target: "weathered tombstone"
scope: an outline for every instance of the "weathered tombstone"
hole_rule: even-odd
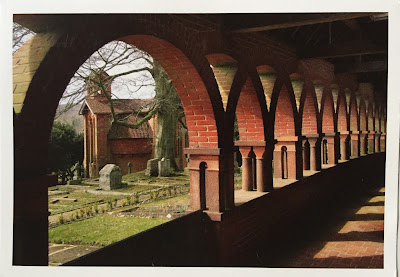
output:
[[[132,172],[132,163],[130,162],[128,162],[127,166],[128,164],[128,174],[131,174]]]
[[[151,159],[147,161],[147,166],[145,174],[147,176],[158,176],[158,162],[161,160],[159,159]]]
[[[106,190],[110,190],[115,189],[121,187],[122,181],[122,175],[120,167],[114,164],[107,164],[107,165],[103,167],[100,171],[100,175],[99,184],[100,188]]]
[[[160,177],[165,177],[170,175],[170,160],[168,159],[162,158],[161,161],[158,162],[158,172]]]
[[[71,185],[80,184],[82,182],[81,173],[81,166],[78,161],[74,166],[72,169],[74,176],[73,175],[73,180],[68,181],[68,184]]]

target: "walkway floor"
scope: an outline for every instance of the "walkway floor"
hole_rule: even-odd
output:
[[[362,198],[359,200],[350,200],[342,207],[333,207],[331,212],[326,213],[317,220],[303,223],[308,226],[306,230],[294,238],[280,245],[279,253],[274,253],[274,257],[261,257],[261,263],[267,267],[336,268],[383,268],[383,260],[384,240],[383,236],[384,222],[384,207],[385,189],[383,185],[378,187],[367,187],[366,191],[355,193]]]

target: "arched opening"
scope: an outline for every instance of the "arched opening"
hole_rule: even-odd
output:
[[[322,163],[324,164],[328,164],[328,142],[325,138],[322,143]]]
[[[281,149],[281,165],[282,179],[288,179],[288,164],[287,147],[285,146],[284,145]]]
[[[207,209],[206,196],[206,189],[207,171],[207,163],[205,162],[201,162],[199,168],[199,182],[200,206],[202,210],[203,210]]]
[[[303,155],[303,169],[306,170],[310,170],[310,144],[308,140],[308,138],[304,144]]]

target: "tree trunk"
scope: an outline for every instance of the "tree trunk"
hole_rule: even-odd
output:
[[[176,171],[177,167],[175,160],[175,156],[176,128],[179,114],[180,100],[172,83],[168,76],[161,66],[154,60],[153,67],[154,77],[156,86],[155,90],[156,92],[156,101],[159,101],[159,109],[157,115],[157,125],[155,149],[155,158],[165,158],[170,160],[171,167]]]

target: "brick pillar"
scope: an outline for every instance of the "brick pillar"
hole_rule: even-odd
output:
[[[376,131],[374,140],[375,144],[375,152],[381,152],[380,143],[380,133],[377,132]]]
[[[371,154],[375,152],[375,132],[373,131],[369,131],[368,136],[367,134],[368,140],[368,154]]]
[[[348,141],[349,133],[348,131],[341,131],[340,134],[340,159],[341,161],[345,161],[349,159],[347,153],[347,145]]]
[[[252,158],[249,157],[251,150],[251,146],[241,146],[240,145],[239,150],[241,152],[242,158],[242,190],[247,191],[251,191],[253,188],[253,173],[252,162]]]
[[[336,137],[336,133],[325,133],[324,138],[325,139],[327,140],[328,146],[328,159],[327,164],[332,165],[333,165],[337,164],[337,160],[338,160],[335,149]]]
[[[386,133],[381,133],[380,136],[380,150],[381,152],[385,152],[386,150]]]
[[[352,131],[352,134],[351,132],[350,137],[352,142],[351,157],[353,158],[358,157],[360,156],[359,149],[359,140],[360,134],[359,136],[359,131]]]
[[[217,221],[221,221],[223,213],[226,209],[227,206],[234,207],[233,198],[230,197],[234,194],[229,190],[233,190],[233,184],[229,184],[223,183],[233,179],[226,176],[232,173],[227,166],[227,160],[230,156],[229,153],[222,153],[220,148],[186,148],[184,153],[190,155],[189,167],[190,185],[190,199],[191,201],[189,211],[192,211],[202,209],[207,213],[211,220]],[[201,171],[201,166],[204,162],[206,165],[205,175]],[[205,184],[201,184],[202,179],[203,179]],[[203,174],[205,178],[201,178]]]
[[[257,191],[262,192],[264,192],[271,191],[272,187],[272,178],[268,178],[267,173],[268,170],[266,164],[266,158],[267,150],[266,152],[266,147],[265,145],[263,146],[253,146],[253,152],[255,153],[256,157],[256,175]]]
[[[360,134],[360,155],[366,155],[367,153],[366,149],[367,145],[366,141],[367,139],[367,132],[365,131],[361,131]]]
[[[316,146],[318,139],[318,137],[308,137],[308,139],[310,146],[310,170],[315,171],[317,171],[320,167],[318,164],[318,162],[316,154]]]
[[[282,156],[282,152],[281,150],[284,145],[287,150],[287,157],[288,175],[288,179],[298,179],[302,178],[302,170],[297,170],[302,168],[301,164],[302,162],[300,158],[299,163],[296,156],[296,151],[302,151],[301,150],[301,144],[298,150],[295,148],[299,138],[296,136],[290,136],[288,137],[278,137],[277,140],[274,151],[274,178],[282,178],[282,166],[281,162]]]
[[[14,188],[14,208],[13,231],[14,240],[13,251],[13,265],[39,265],[48,266],[48,187],[58,184],[57,176],[47,176],[45,175],[21,181],[15,181]]]

